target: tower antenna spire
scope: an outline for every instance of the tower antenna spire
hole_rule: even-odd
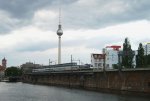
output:
[[[61,25],[61,7],[59,7],[59,25]]]

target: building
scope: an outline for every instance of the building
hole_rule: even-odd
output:
[[[2,65],[0,65],[0,80],[3,76],[4,78],[4,74],[7,66],[7,61],[4,57],[2,60]]]
[[[24,75],[24,73],[28,73],[32,72],[32,69],[43,67],[39,64],[37,64],[30,62],[25,62],[27,63],[23,64],[20,66],[23,73]]]
[[[104,65],[106,69],[114,69],[112,68],[116,65],[118,65],[118,56],[119,48],[121,48],[121,46],[117,46],[115,45],[113,46],[108,46],[105,48],[103,50],[102,54],[96,54],[92,53],[91,56],[91,64],[93,67],[94,68],[104,68]]]
[[[93,67],[94,68],[103,68],[104,62],[104,54],[98,54],[92,53],[91,56],[91,64]]]
[[[118,56],[119,48],[121,48],[121,46],[107,46],[107,47],[103,49],[103,54],[105,54],[105,68],[108,69],[112,69],[116,66],[114,65],[118,65]]]
[[[143,46],[144,50],[144,54],[146,55],[150,55],[150,43],[147,43],[147,44]]]

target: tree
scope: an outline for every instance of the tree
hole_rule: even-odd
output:
[[[5,76],[21,76],[22,74],[21,69],[20,69],[16,67],[10,67],[6,69],[5,72]]]
[[[124,66],[126,68],[133,68],[133,58],[134,54],[131,48],[130,42],[129,42],[128,38],[125,38],[125,40],[123,44],[123,49],[122,62],[122,66]]]
[[[145,56],[146,60],[146,66],[147,64],[150,68],[150,54]]]
[[[119,69],[119,64],[113,64],[112,67],[113,65],[113,69]]]
[[[138,49],[138,53],[136,61],[137,67],[142,67],[146,66],[144,53],[144,49],[142,43],[140,43]]]

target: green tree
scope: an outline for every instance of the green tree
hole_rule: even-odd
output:
[[[133,68],[133,58],[134,54],[131,48],[130,42],[129,42],[128,38],[125,38],[125,40],[123,44],[123,49],[122,62],[122,66],[124,66],[126,68]]]
[[[144,53],[144,49],[142,43],[140,43],[138,49],[138,53],[136,61],[137,67],[142,67],[146,66]]]
[[[5,76],[21,76],[22,74],[21,69],[16,67],[10,67],[6,69],[5,72]]]
[[[112,67],[113,65],[113,69],[119,69],[119,65],[117,64],[113,64]]]
[[[150,66],[150,55],[146,55],[145,57],[146,59],[146,63],[148,66],[149,68]]]

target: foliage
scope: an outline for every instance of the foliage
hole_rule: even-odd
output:
[[[118,69],[119,68],[118,64],[113,64],[113,69]]]
[[[5,72],[5,76],[21,76],[22,74],[21,69],[16,67],[10,67],[6,69]]]
[[[150,66],[150,54],[145,56],[145,60],[147,65]]]
[[[131,48],[130,42],[129,42],[128,38],[125,38],[124,44],[123,45],[123,49],[122,62],[122,66],[124,66],[126,68],[133,68],[133,64],[132,66],[133,63],[133,60],[134,54]]]
[[[144,49],[142,43],[140,43],[138,49],[138,54],[136,58],[136,61],[137,67],[146,67],[146,65],[144,53]]]

